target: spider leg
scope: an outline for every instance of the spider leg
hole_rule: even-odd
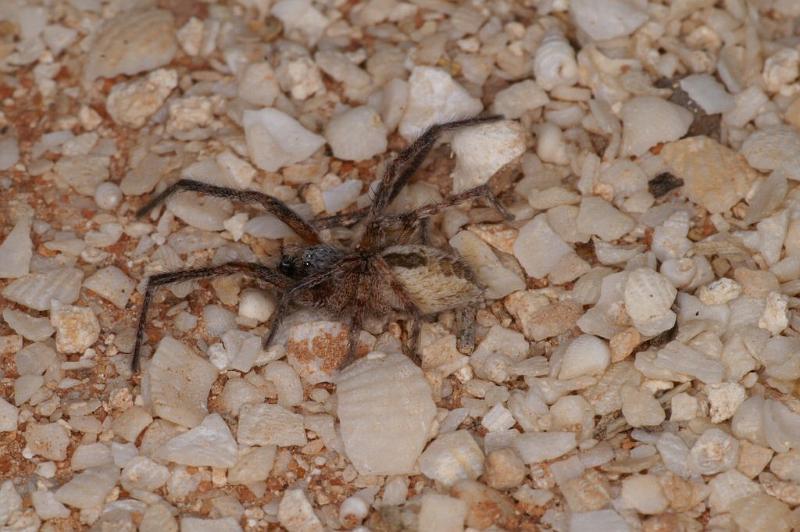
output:
[[[476,335],[475,327],[476,313],[477,309],[473,304],[467,306],[455,309],[455,317],[457,337],[457,350],[463,354],[469,354],[474,350]]]
[[[345,368],[355,361],[357,352],[359,338],[362,327],[362,314],[360,310],[356,310],[356,311],[351,318],[348,328],[348,338],[347,353],[338,369],[341,370]]]
[[[290,285],[291,281],[279,273],[259,263],[232,262],[223,265],[164,273],[150,276],[147,280],[143,301],[137,324],[135,344],[133,352],[132,365],[132,370],[138,373],[140,366],[140,351],[143,340],[147,313],[154,294],[158,287],[174,283],[204,278],[221,276],[239,273],[246,274],[280,288],[286,288]]]
[[[474,117],[431,126],[410,145],[397,155],[388,166],[379,185],[369,213],[369,218],[373,220],[380,216],[423,162],[441,134],[455,129],[493,122],[504,118],[498,115],[482,117]]]
[[[423,220],[439,213],[448,208],[468,200],[477,199],[485,199],[494,208],[508,221],[514,218],[499,201],[491,190],[488,184],[484,184],[457,194],[453,194],[441,202],[425,205],[414,210],[397,216],[397,218],[407,218],[413,220]]]
[[[497,199],[492,192],[488,183],[451,196],[440,202],[426,205],[409,212],[397,215],[382,217],[375,222],[382,227],[384,231],[400,231],[398,242],[408,242],[421,225],[427,223],[427,219],[441,212],[446,209],[462,202],[474,199],[486,199],[507,221],[514,218]]]
[[[365,217],[369,211],[369,207],[365,207],[346,213],[342,213],[323,217],[315,218],[313,222],[314,227],[321,229],[325,229],[333,227],[349,227],[355,225]]]
[[[321,239],[315,229],[287,206],[284,202],[266,194],[252,190],[239,190],[226,187],[222,187],[188,179],[182,179],[169,186],[153,198],[136,212],[137,217],[143,216],[162,203],[171,195],[180,191],[195,191],[217,197],[224,198],[251,204],[261,204],[269,214],[273,215],[290,227],[296,234],[309,243],[321,243]]]
[[[419,366],[421,361],[417,351],[422,319],[422,313],[419,308],[409,295],[401,283],[397,280],[392,271],[391,266],[382,257],[376,256],[373,260],[375,267],[388,281],[390,287],[404,308],[404,311],[410,315],[413,321],[409,340],[409,357]]]

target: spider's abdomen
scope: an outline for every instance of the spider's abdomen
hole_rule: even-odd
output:
[[[482,297],[482,290],[475,281],[474,275],[458,257],[448,254],[438,249],[419,245],[388,246],[380,255],[391,267],[395,277],[423,314],[433,314],[446,310],[466,306],[480,301]]]

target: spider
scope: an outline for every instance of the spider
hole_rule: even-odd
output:
[[[347,354],[340,366],[345,366],[354,360],[358,337],[364,319],[368,314],[385,315],[394,311],[412,318],[410,357],[414,360],[421,319],[448,310],[456,310],[460,351],[469,352],[474,345],[474,313],[484,294],[472,271],[453,253],[415,242],[425,220],[451,206],[471,199],[484,198],[508,220],[510,216],[486,184],[449,197],[443,202],[430,204],[402,214],[387,214],[386,209],[424,161],[442,133],[456,129],[501,120],[501,115],[471,118],[433,125],[388,164],[370,206],[345,214],[336,215],[307,222],[280,200],[258,191],[226,188],[183,178],[169,186],[137,211],[136,216],[144,216],[177,191],[193,191],[247,203],[261,204],[265,210],[285,223],[304,241],[304,245],[284,250],[276,268],[253,262],[232,262],[216,266],[162,273],[148,277],[139,315],[132,361],[132,371],[138,372],[147,313],[155,291],[161,286],[186,281],[242,273],[275,288],[281,294],[268,323],[268,333],[263,339],[264,349],[268,347],[291,305],[319,308],[335,316],[344,316],[349,322]],[[336,242],[324,241],[318,229],[334,227],[352,227],[361,224],[360,237],[348,248]]]

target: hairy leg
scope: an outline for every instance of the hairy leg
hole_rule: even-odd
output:
[[[154,294],[158,287],[169,284],[191,280],[228,275],[238,273],[243,273],[282,289],[290,287],[291,281],[279,273],[267,267],[257,263],[232,262],[222,265],[195,269],[170,272],[154,275],[148,278],[142,305],[137,324],[135,345],[133,351],[132,366],[133,372],[138,372],[140,365],[140,351],[143,340],[147,313]]]
[[[391,216],[386,216],[376,220],[376,225],[380,226],[382,233],[400,233],[397,237],[397,243],[409,242],[421,224],[425,223],[431,217],[450,207],[454,206],[462,202],[477,199],[483,199],[487,201],[507,220],[514,218],[497,199],[491,191],[489,185],[481,185],[466,191],[452,195],[441,202],[426,205],[409,212]]]
[[[372,260],[378,272],[388,283],[392,291],[398,299],[404,310],[412,320],[412,328],[409,339],[409,357],[418,365],[420,365],[420,358],[417,351],[422,319],[422,314],[419,308],[409,295],[402,285],[395,277],[390,266],[383,257],[377,256]]]
[[[502,116],[495,115],[483,117],[474,117],[431,126],[410,145],[398,154],[387,167],[378,188],[368,216],[371,221],[381,216],[384,211],[417,170],[432,149],[441,134],[455,129],[488,123],[503,119]]]
[[[314,228],[293,211],[283,202],[269,195],[253,190],[238,190],[226,187],[222,187],[188,179],[182,179],[170,185],[136,212],[137,217],[144,215],[162,203],[171,195],[180,191],[194,191],[217,197],[224,198],[251,204],[255,203],[263,206],[268,213],[273,215],[289,226],[299,236],[307,242],[312,244],[321,243],[321,239]]]
[[[455,309],[455,317],[457,340],[457,350],[463,354],[469,354],[475,349],[475,333],[476,307],[471,305]]]

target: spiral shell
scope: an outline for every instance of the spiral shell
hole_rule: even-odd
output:
[[[533,67],[535,78],[539,85],[547,91],[559,86],[571,86],[575,84],[578,78],[578,68],[575,56],[575,52],[561,31],[556,29],[550,29],[545,34],[538,48],[535,53]]]

